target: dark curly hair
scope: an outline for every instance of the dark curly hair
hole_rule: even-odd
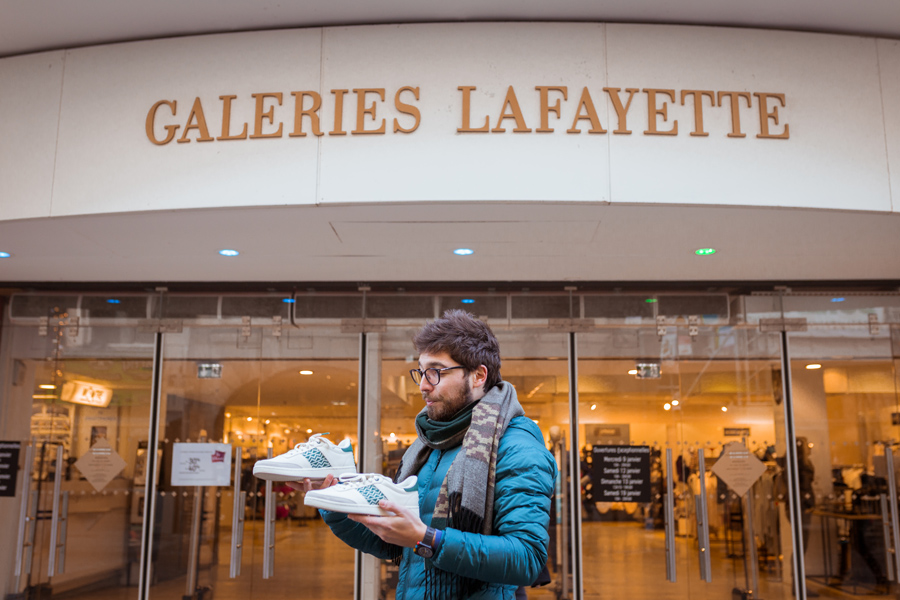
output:
[[[498,341],[487,324],[477,319],[474,315],[459,309],[446,310],[442,317],[428,323],[416,333],[413,339],[414,346],[419,354],[425,353],[434,354],[445,352],[455,361],[471,372],[481,365],[487,366],[487,375],[484,390],[489,390],[501,381],[500,370],[501,362]]]

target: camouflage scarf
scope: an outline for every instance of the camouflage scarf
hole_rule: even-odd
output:
[[[496,462],[500,439],[513,418],[524,414],[512,385],[502,381],[489,390],[472,411],[470,424],[462,438],[462,448],[455,458],[440,489],[431,524],[436,529],[454,528],[460,531],[488,535],[492,534]],[[462,577],[436,568],[431,560],[426,560],[426,599],[465,598],[483,587],[485,582]],[[418,438],[405,453],[398,470],[397,482],[419,472],[434,449],[449,449],[445,444],[430,441],[417,424]]]

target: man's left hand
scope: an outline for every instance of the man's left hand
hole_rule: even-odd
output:
[[[385,542],[405,547],[415,547],[416,543],[422,540],[425,535],[427,527],[420,518],[408,510],[396,504],[386,500],[379,501],[379,507],[396,515],[394,516],[376,516],[353,514],[348,515],[349,519],[363,524]]]

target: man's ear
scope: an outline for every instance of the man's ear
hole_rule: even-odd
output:
[[[474,375],[473,388],[483,388],[486,382],[488,374],[488,368],[484,365],[479,365],[473,372]]]

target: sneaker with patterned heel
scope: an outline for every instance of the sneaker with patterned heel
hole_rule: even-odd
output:
[[[357,473],[352,445],[349,439],[342,440],[339,444],[335,444],[320,434],[313,434],[307,442],[298,444],[286,453],[270,459],[258,460],[253,468],[253,475],[264,480],[277,481],[299,481],[307,478],[314,479],[324,479],[328,474],[338,477],[342,475],[352,475]]]
[[[389,478],[379,474],[366,473],[355,475],[346,475],[341,477],[338,484],[327,488],[306,492],[304,503],[308,506],[342,513],[390,516],[395,513],[379,508],[378,503],[384,499],[399,505],[419,516],[419,506],[417,476],[411,476],[400,483],[394,483]]]

